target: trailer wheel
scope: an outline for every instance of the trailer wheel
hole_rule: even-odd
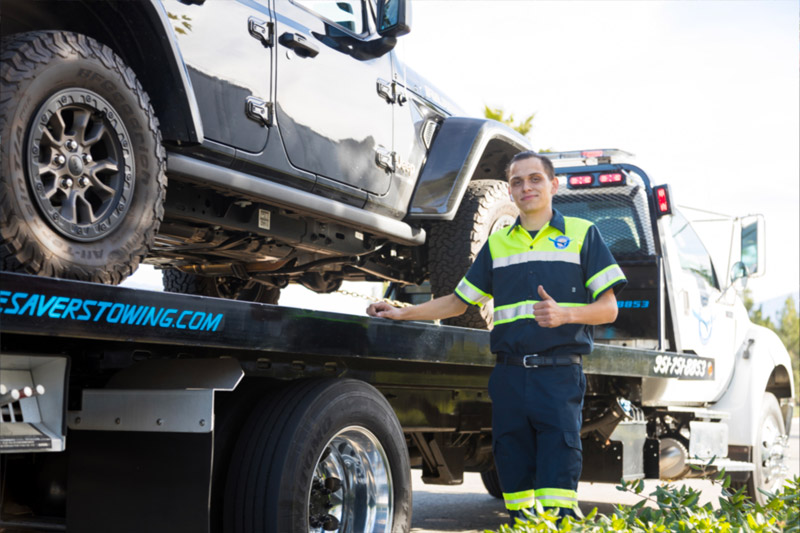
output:
[[[748,495],[755,501],[761,505],[765,505],[768,498],[760,489],[774,494],[783,487],[789,473],[786,454],[788,437],[783,418],[778,401],[774,394],[767,392],[763,398],[757,437],[753,450],[753,461],[755,468],[746,482],[734,482],[730,484],[735,490],[744,486]]]
[[[481,479],[488,493],[495,498],[502,499],[503,495],[498,474],[493,462],[491,468],[481,472]]]
[[[133,71],[108,47],[88,37],[70,32],[37,31],[4,38],[0,58],[0,206],[0,266],[3,270],[115,284],[134,272],[151,247],[163,216],[163,202],[166,188],[165,155],[155,114]]]
[[[507,184],[503,181],[495,180],[474,180],[469,185],[453,221],[434,223],[431,228],[428,250],[431,288],[435,298],[442,297],[452,293],[474,260],[491,233],[513,224],[518,214],[518,210],[509,197]],[[459,316],[443,320],[445,324],[480,329],[488,329],[492,327],[493,308],[492,301],[482,307],[470,306],[465,313]]]
[[[212,277],[200,276],[174,269],[167,269],[162,272],[162,282],[164,290],[168,292],[199,295],[269,304],[277,304],[280,296],[280,289],[252,281],[247,281],[232,277]]]
[[[276,533],[306,531],[335,531],[351,533],[406,533],[410,527],[411,507],[410,472],[405,437],[390,405],[376,389],[362,381],[337,379],[333,380],[312,380],[294,384],[261,402],[245,424],[235,448],[226,486],[224,517],[226,531],[238,533]]]

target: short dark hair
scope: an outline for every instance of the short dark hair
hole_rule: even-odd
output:
[[[511,158],[505,170],[506,179],[508,179],[510,170],[513,163],[526,159],[535,158],[541,162],[548,177],[552,181],[555,177],[554,167],[550,159],[533,151],[524,151],[518,153]]]

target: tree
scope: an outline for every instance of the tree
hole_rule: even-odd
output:
[[[535,112],[520,122],[514,125],[514,115],[512,114],[507,117],[503,116],[505,115],[503,108],[491,108],[485,104],[484,116],[487,118],[495,120],[507,125],[523,135],[527,135],[532,128],[532,122],[535,117]]]

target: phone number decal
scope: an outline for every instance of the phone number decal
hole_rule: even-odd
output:
[[[680,379],[703,380],[710,380],[714,379],[714,360],[710,358],[704,358],[695,356],[667,355],[657,355],[652,369],[656,376],[671,377],[676,377]]]

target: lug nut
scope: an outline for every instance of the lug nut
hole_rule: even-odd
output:
[[[54,158],[54,163],[59,166],[61,166],[65,164],[66,160],[65,156],[60,154]]]
[[[65,178],[61,183],[62,188],[63,188],[67,189],[72,187],[74,183],[72,179],[70,178]]]
[[[85,153],[84,155],[83,153],[83,160],[84,164],[90,164],[93,162],[93,158],[92,157],[89,153]]]
[[[77,149],[78,145],[76,141],[72,140],[68,140],[66,143],[66,147],[71,151],[75,151]]]
[[[85,187],[89,185],[89,179],[85,177],[81,177],[78,182],[80,187]]]

